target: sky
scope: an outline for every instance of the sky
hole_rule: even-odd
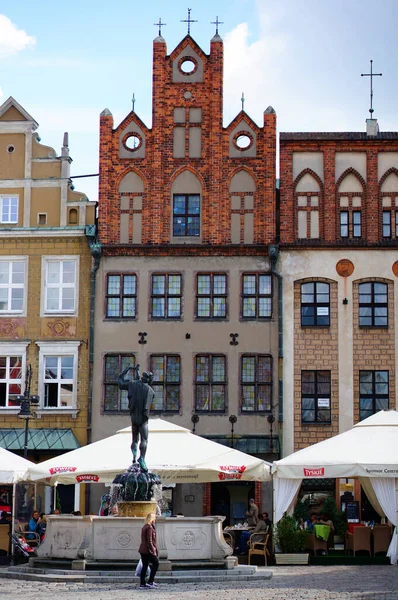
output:
[[[131,111],[133,93],[136,113],[151,127],[152,63],[152,43],[158,32],[154,24],[160,17],[166,25],[162,30],[169,55],[187,33],[187,6],[191,9],[191,35],[205,53],[209,53],[216,17],[220,19],[219,33],[224,41],[224,126],[228,125],[240,110],[242,91],[245,96],[245,110],[257,124],[262,125],[262,113],[271,104],[277,113],[278,131],[365,131],[370,105],[370,77],[361,77],[361,73],[369,73],[371,58],[374,73],[382,73],[382,77],[375,77],[373,104],[381,131],[398,131],[398,38],[396,31],[398,4],[397,0],[300,0],[190,0],[189,5],[179,0],[138,2],[134,0],[70,0],[63,2],[48,0],[3,0],[0,6],[0,104],[12,95],[38,122],[41,142],[61,151],[63,132],[68,131],[73,175],[98,173],[98,140],[99,114],[106,107],[113,113],[115,126]],[[92,201],[97,199],[97,178],[75,179],[75,188],[86,193]]]

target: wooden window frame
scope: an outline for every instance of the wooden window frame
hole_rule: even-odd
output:
[[[201,272],[196,274],[196,291],[195,314],[195,319],[206,320],[224,320],[228,318],[228,277],[226,273],[222,272]],[[199,277],[210,277],[210,290],[209,294],[203,294],[199,293]],[[214,299],[223,298],[225,302],[225,314],[221,316],[214,315]],[[214,293],[214,277],[224,277],[225,285],[225,293]],[[199,301],[204,298],[209,298],[209,315],[199,315]]]
[[[271,273],[261,272],[244,272],[241,276],[241,293],[240,320],[268,320],[272,318],[273,310],[273,279]],[[269,314],[262,316],[259,315],[260,298],[270,298],[270,309]],[[263,294],[259,293],[259,285],[260,277],[265,277],[269,278],[270,284],[270,294]],[[248,316],[244,314],[245,306],[245,300],[251,298],[255,299],[255,316]],[[245,281],[245,277],[252,277],[255,276],[255,293],[251,294],[245,293],[244,287]]]
[[[181,406],[181,383],[182,379],[181,374],[181,356],[178,354],[165,354],[155,353],[150,355],[150,371],[152,371],[155,376],[151,385],[155,392],[157,387],[162,388],[162,409],[157,409],[152,404],[151,412],[159,414],[162,413],[179,413]],[[178,382],[167,380],[167,361],[172,358],[178,359],[179,371],[179,378]],[[178,387],[178,408],[167,408],[167,401],[169,387]],[[156,380],[156,371],[153,365],[154,359],[161,357],[163,360],[163,369],[164,377],[163,381]]]
[[[173,194],[172,213],[172,238],[200,238],[201,232],[201,194],[195,193],[190,193],[186,194],[180,193]],[[188,208],[189,202],[189,197],[197,197],[199,200],[199,213],[190,213]],[[175,201],[177,196],[185,198],[185,212],[180,214],[175,212]],[[199,222],[199,225],[197,233],[188,233],[188,218],[198,218]],[[174,219],[178,217],[184,220],[184,234],[176,234],[175,231]]]
[[[301,423],[304,425],[315,425],[313,424],[327,425],[331,425],[331,406],[332,402],[331,393],[331,371],[318,369],[319,370],[301,370]],[[311,394],[304,391],[304,385],[313,382],[303,381],[303,373],[314,374],[314,390]],[[310,410],[314,411],[314,419],[312,420],[303,419],[304,412]],[[303,403],[304,399],[313,400],[313,408],[304,408]],[[329,408],[319,406],[319,401],[323,399],[329,399]],[[329,392],[319,392],[319,384],[325,385],[329,384]],[[324,381],[319,383],[318,379],[321,373],[329,376],[329,382]],[[320,411],[329,412],[329,419],[319,418]]]
[[[115,353],[109,352],[104,355],[103,360],[103,414],[123,414],[128,413],[128,408],[127,391],[118,389],[118,376],[126,367],[128,362],[134,367],[136,363],[136,358],[135,354]],[[106,380],[106,361],[108,357],[118,357],[118,372],[115,377],[115,379]],[[109,385],[117,388],[117,409],[107,409],[106,404],[106,397],[107,399],[106,389]],[[126,408],[122,408],[122,398],[126,397]]]
[[[106,274],[105,291],[105,320],[136,320],[138,315],[137,306],[137,301],[138,295],[137,291],[138,281],[137,273],[121,273],[111,272]],[[134,305],[134,316],[124,315],[123,313],[124,307],[123,309],[124,299],[131,298],[135,300]],[[109,279],[112,277],[120,277],[120,283],[119,294],[109,294]],[[135,278],[135,293],[129,294],[124,293],[124,281],[126,277],[131,277]],[[119,309],[119,315],[109,315],[109,299],[116,298],[120,300]]]
[[[358,283],[358,312],[359,326],[366,328],[388,328],[388,295],[389,293],[388,284],[384,282],[374,281],[369,281],[365,282]],[[375,302],[375,285],[381,285],[385,286],[386,292],[382,294],[378,293],[386,296],[386,302]],[[376,308],[383,308],[386,307],[386,316],[385,318],[386,322],[382,324],[374,322],[378,318],[382,317],[375,315]],[[368,319],[369,317],[361,314],[361,308],[370,308],[371,310],[370,319],[371,317],[371,323],[365,323],[361,322],[361,319]],[[371,285],[371,289],[370,293],[361,292],[361,287],[365,285]],[[371,296],[371,302],[361,302],[361,296],[366,296]]]
[[[330,327],[330,285],[328,282],[320,281],[308,281],[301,283],[300,289],[300,300],[301,322],[301,327]],[[324,285],[328,286],[328,302],[322,302],[318,301],[318,297],[322,292],[317,290],[318,285]],[[307,308],[309,307],[313,307],[313,323],[303,323],[303,309]],[[313,295],[313,302],[303,302],[303,287],[308,285],[313,285],[313,293],[306,291],[304,295]],[[318,308],[328,308],[328,323],[318,323],[320,319],[326,315],[318,315]]]
[[[388,410],[389,408],[390,379],[388,370],[376,369],[378,370],[361,370],[359,373],[359,410],[360,420],[362,420],[381,410]],[[372,393],[361,393],[361,386],[367,383],[371,383]],[[372,405],[372,409],[362,409],[361,406],[362,400],[368,401],[371,400]],[[387,381],[376,381],[377,375],[379,373],[387,373]],[[387,385],[387,393],[378,393],[377,388],[378,384]],[[365,374],[371,374],[371,382],[361,381],[361,377]],[[387,405],[377,409],[377,401],[387,400]]]
[[[227,383],[228,379],[227,370],[227,357],[223,354],[218,354],[202,353],[195,356],[194,369],[194,376],[195,412],[207,414],[208,413],[213,413],[224,414],[227,409]],[[224,381],[218,381],[213,378],[213,358],[222,358],[224,365]],[[209,377],[208,381],[198,381],[198,358],[206,358],[208,361],[208,367]],[[213,387],[217,387],[223,387],[224,395],[224,405],[222,409],[213,409]],[[198,407],[198,393],[199,389],[204,387],[208,388],[208,409]]]
[[[256,354],[246,353],[241,355],[240,360],[240,410],[241,414],[265,414],[272,411],[273,400],[273,360],[271,355],[267,354]],[[255,358],[254,379],[253,381],[244,381],[243,374],[243,364],[245,358]],[[269,370],[271,374],[270,381],[258,381],[258,369],[259,359],[265,359],[269,360]],[[252,410],[244,407],[244,400],[245,396],[244,391],[244,387],[254,386],[255,390],[255,405]],[[260,387],[265,387],[268,391],[267,396],[268,394],[269,402],[267,408],[263,409],[258,409],[258,400],[259,394],[258,392]]]
[[[181,320],[183,311],[183,279],[182,274],[177,272],[163,273],[156,272],[151,274],[151,286],[150,290],[151,294],[150,315],[151,320]],[[169,292],[169,281],[170,277],[176,277],[177,275],[180,279],[180,294],[174,294]],[[155,294],[153,291],[154,287],[154,277],[165,277],[164,293]],[[180,302],[179,307],[179,315],[169,315],[169,300],[174,298],[179,298]],[[154,315],[154,300],[164,298],[164,304],[163,315]]]

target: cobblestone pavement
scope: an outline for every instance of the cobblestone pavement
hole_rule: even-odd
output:
[[[247,582],[242,583],[186,584],[164,585],[155,590],[150,589],[140,590],[136,580],[130,584],[95,584],[40,582],[0,579],[0,599],[11,600],[34,600],[38,599],[71,600],[124,600],[128,598],[138,599],[148,595],[155,596],[157,600],[193,599],[198,600],[380,600],[398,600],[398,567],[394,566],[313,566],[309,567],[270,567],[274,577],[268,581]]]

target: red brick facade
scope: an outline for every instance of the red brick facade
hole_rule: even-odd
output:
[[[266,245],[275,242],[275,184],[276,116],[273,111],[264,113],[264,127],[259,127],[243,112],[239,113],[232,123],[225,129],[222,125],[223,46],[221,38],[213,38],[209,55],[204,54],[191,37],[187,35],[171,54],[167,55],[166,44],[162,38],[155,39],[153,49],[153,127],[149,130],[132,111],[117,128],[113,130],[113,119],[108,110],[103,112],[100,123],[99,240],[103,245],[120,246],[120,202],[118,188],[120,181],[128,172],[133,171],[144,181],[141,245],[159,246],[170,243],[171,213],[170,198],[171,186],[176,177],[185,169],[193,172],[202,185],[202,220],[201,246],[228,246],[231,242],[231,217],[229,183],[236,172],[244,168],[255,180],[253,246]],[[185,108],[186,112],[192,108],[201,108],[201,156],[197,158],[173,158],[174,109]],[[188,76],[183,82],[172,80],[176,57],[192,49],[203,63],[203,81],[190,81]],[[145,156],[126,158],[120,156],[120,135],[131,124],[137,124],[145,137]],[[239,123],[243,131],[248,127],[256,134],[256,155],[248,157],[240,156],[230,156],[230,135]],[[124,245],[124,252],[128,252],[129,244]]]

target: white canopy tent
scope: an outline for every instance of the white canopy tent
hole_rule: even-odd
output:
[[[193,434],[187,429],[158,418],[149,419],[149,436],[146,460],[149,470],[159,475],[163,483],[195,483],[238,480],[245,481],[267,481],[271,479],[269,463],[239,451]],[[131,427],[126,427],[112,436],[64,454],[31,467],[30,475],[34,480],[45,479],[51,484],[58,483],[68,484],[86,482],[110,483],[119,474],[128,468],[132,463],[131,442]]]
[[[274,463],[272,469],[274,477],[274,516],[275,522],[279,521],[292,504],[303,479],[324,478],[345,478],[358,477],[370,501],[381,516],[386,516],[395,528],[388,554],[393,564],[397,564],[397,537],[396,528],[398,521],[398,411],[381,411],[358,423],[348,431],[298,451]]]

